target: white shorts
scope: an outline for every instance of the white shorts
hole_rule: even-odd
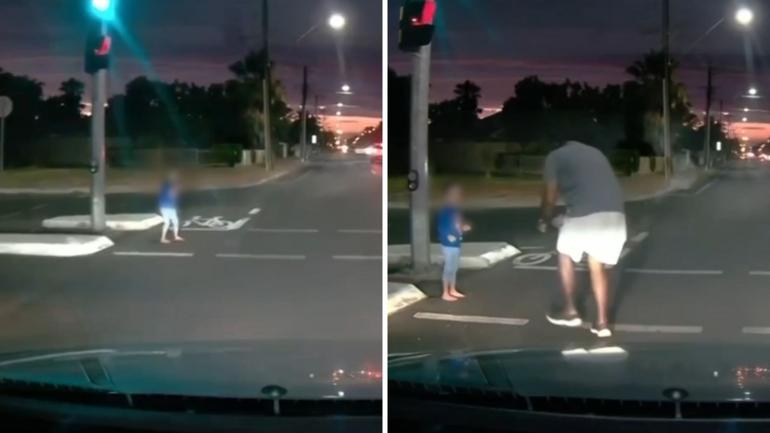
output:
[[[557,244],[557,252],[570,256],[574,262],[581,262],[585,253],[602,263],[609,265],[617,264],[626,241],[626,219],[624,213],[614,212],[602,212],[580,217],[566,217],[559,233]]]

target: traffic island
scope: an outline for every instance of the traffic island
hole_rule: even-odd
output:
[[[414,285],[405,283],[388,282],[388,316],[423,299],[427,298],[427,295],[424,293]]]
[[[5,255],[39,256],[58,257],[74,257],[91,255],[111,247],[115,244],[106,236],[58,234],[0,234],[0,254]]]
[[[462,245],[460,264],[460,269],[473,270],[489,268],[502,261],[512,257],[520,253],[518,249],[508,243],[498,242],[469,242]],[[391,269],[396,269],[408,266],[411,262],[411,245],[388,245],[388,267]],[[431,244],[430,260],[433,265],[443,265],[443,257],[440,244]]]
[[[106,216],[106,225],[108,229],[116,231],[140,231],[147,230],[163,223],[163,218],[156,214],[113,214]],[[71,216],[60,216],[43,220],[43,227],[50,229],[79,230],[87,230],[91,228],[91,219],[90,215],[75,215]]]

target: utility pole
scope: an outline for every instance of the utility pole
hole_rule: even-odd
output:
[[[305,162],[308,158],[307,145],[307,126],[308,112],[307,107],[308,85],[308,67],[304,65],[303,70],[302,101],[301,120],[301,161]]]
[[[262,22],[263,32],[263,50],[265,58],[263,78],[263,110],[264,120],[263,124],[264,128],[265,167],[267,171],[272,171],[273,167],[272,137],[271,130],[271,94],[270,90],[271,80],[271,64],[269,48],[269,11],[268,0],[263,0]]]
[[[105,185],[106,179],[106,135],[105,126],[106,120],[105,111],[107,87],[107,68],[101,68],[93,74],[93,84],[91,125],[92,145],[92,158],[91,169],[92,173],[91,190],[91,227],[94,232],[103,232],[106,228],[106,189]],[[107,36],[107,21],[101,20],[101,36]]]
[[[711,164],[711,129],[712,125],[711,114],[711,108],[713,92],[712,80],[713,70],[711,63],[709,63],[707,69],[707,83],[706,106],[706,115],[705,113],[706,124],[704,146],[704,168],[709,169]]]
[[[664,158],[664,169],[666,181],[669,181],[673,172],[672,161],[671,136],[670,101],[671,64],[670,63],[670,0],[662,0],[663,10],[663,19],[662,44],[664,61],[663,94],[662,98],[663,110],[663,136]]]
[[[418,273],[426,271],[430,266],[430,190],[428,160],[428,127],[429,117],[428,112],[431,52],[431,45],[424,45],[413,56],[413,73],[411,81],[410,166],[410,178],[414,178],[417,187],[412,190],[410,197],[410,208],[411,250],[413,271]]]

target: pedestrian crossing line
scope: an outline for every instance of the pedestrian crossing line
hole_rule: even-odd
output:
[[[750,271],[749,274],[751,276],[770,276],[770,271]]]
[[[488,324],[493,324],[515,326],[523,326],[529,323],[529,319],[499,317],[447,314],[439,313],[420,312],[413,314],[415,319],[425,320],[444,321],[467,323]]]
[[[306,255],[291,255],[269,254],[218,254],[215,256],[219,258],[230,259],[243,259],[266,260],[306,260]]]
[[[349,234],[382,234],[382,230],[376,229],[338,229],[337,231],[338,233]]]
[[[299,234],[310,233],[319,233],[319,229],[295,229],[291,228],[281,229],[256,228],[255,228],[248,229],[250,232],[273,233],[295,233]]]
[[[741,331],[744,334],[767,335],[770,335],[770,327],[743,327]]]
[[[701,326],[660,325],[651,325],[629,324],[620,324],[609,325],[611,329],[616,332],[639,333],[655,333],[678,334],[699,334],[703,333],[703,327]],[[585,329],[591,329],[591,324],[585,322],[581,327]]]
[[[138,257],[193,257],[194,253],[165,252],[164,252],[113,252],[113,255],[117,256]]]
[[[673,275],[721,275],[725,272],[721,270],[688,270],[666,269],[654,269],[632,268],[627,268],[623,271],[627,273],[650,274]]]
[[[361,261],[374,260],[378,261],[382,260],[382,256],[378,256],[372,255],[374,256],[358,255],[334,255],[333,258],[335,260],[342,260]]]

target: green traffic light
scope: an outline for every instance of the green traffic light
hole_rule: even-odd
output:
[[[116,15],[116,6],[117,0],[90,0],[90,5],[91,13],[98,18],[105,21],[111,21],[115,19]]]

